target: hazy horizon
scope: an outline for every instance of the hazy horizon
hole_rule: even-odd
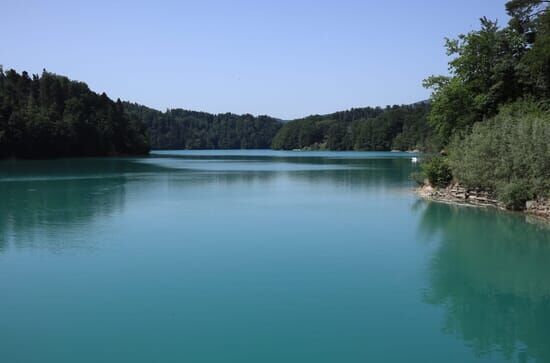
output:
[[[485,16],[505,23],[504,1],[491,0],[480,2],[472,0],[443,4],[439,1],[429,0],[414,4],[404,1],[395,1],[389,4],[353,1],[338,2],[280,1],[273,3],[242,1],[227,3],[212,1],[197,3],[156,2],[149,4],[124,0],[114,4],[101,0],[91,5],[66,1],[9,3],[2,6],[6,15],[0,29],[6,35],[0,54],[0,63],[7,69],[39,73],[44,69],[86,83],[96,92],[161,110],[177,108],[214,113],[268,115],[285,120],[355,108],[414,103],[428,98],[430,92],[422,88],[421,81],[431,74],[447,74],[447,59],[443,46],[445,37],[453,37],[478,27],[480,17]]]

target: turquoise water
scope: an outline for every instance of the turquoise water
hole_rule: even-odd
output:
[[[279,152],[269,151],[164,151],[140,158],[0,162],[0,362],[9,362],[404,362],[550,362],[550,228],[515,214],[428,202],[417,199],[408,176],[415,168],[410,154],[394,153]]]

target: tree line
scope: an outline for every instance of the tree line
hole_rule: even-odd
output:
[[[429,104],[425,102],[407,106],[398,106],[357,108],[325,115],[316,115],[288,122],[267,116],[239,115],[227,113],[217,115],[180,109],[172,109],[162,112],[139,104],[112,100],[104,93],[98,94],[90,90],[87,85],[44,70],[41,75],[30,75],[26,72],[19,73],[14,70],[4,71],[0,66],[0,157],[42,158],[72,156],[102,156],[126,154],[146,154],[151,147],[157,149],[274,149],[379,150],[424,148],[431,133],[426,121]]]
[[[290,150],[295,149],[354,150],[387,151],[394,149],[402,150],[423,149],[428,145],[431,130],[427,122],[427,115],[430,108],[429,102],[420,102],[412,105],[390,106],[383,108],[359,108],[327,115],[319,115],[311,116],[286,123],[277,134],[274,139],[272,145],[274,149]]]
[[[315,115],[287,122],[267,116],[237,115],[229,113],[215,115],[210,113],[176,109],[170,109],[163,112],[133,103],[124,103],[125,110],[129,115],[142,121],[148,128],[152,147],[158,149],[262,149],[269,148],[287,150],[302,149],[349,150],[389,150],[393,148],[403,150],[424,148],[431,132],[426,120],[429,105],[428,101],[415,104],[399,106],[357,108],[325,115]]]
[[[44,70],[41,75],[30,75],[26,72],[19,73],[12,69],[5,71],[0,66],[0,157],[44,158],[70,156],[101,156],[127,154],[144,154],[149,152],[149,141],[145,125],[137,119],[128,116],[121,101],[110,100],[105,93],[99,94],[91,91],[85,83],[72,81],[65,77],[48,72]]]
[[[228,113],[214,115],[209,113],[192,111],[181,109],[170,109],[164,112],[152,109],[138,104],[125,102],[124,107],[129,116],[140,120],[146,125],[149,131],[151,146],[157,149],[263,149],[270,148],[273,138],[282,126],[282,121],[268,116],[237,115]]]

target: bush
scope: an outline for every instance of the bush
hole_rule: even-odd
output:
[[[439,187],[443,188],[449,185],[452,179],[452,173],[446,158],[439,156],[435,156],[422,163],[422,172],[429,181],[432,186]]]
[[[417,184],[421,186],[425,184],[425,180],[426,178],[425,174],[421,171],[419,172],[412,172],[410,176],[411,180],[415,181]]]
[[[509,209],[514,210],[521,210],[525,209],[526,202],[532,198],[533,196],[528,185],[521,181],[517,181],[504,184],[498,187],[497,192],[498,199]]]
[[[520,101],[502,108],[497,116],[489,120],[475,124],[470,132],[463,137],[454,139],[450,145],[449,163],[454,177],[466,187],[483,189],[496,193],[499,200],[513,209],[523,208],[526,198],[547,195],[550,187],[550,114],[533,101]]]

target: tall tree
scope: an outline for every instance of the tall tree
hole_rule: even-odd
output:
[[[438,132],[443,140],[448,140],[454,132],[467,129],[476,122],[496,114],[500,105],[513,101],[525,95],[531,86],[530,81],[521,75],[519,66],[522,58],[529,49],[523,36],[511,28],[500,29],[497,23],[482,17],[480,30],[461,35],[456,39],[446,39],[447,54],[453,57],[449,63],[450,77],[432,76],[424,81],[424,86],[433,90],[432,101],[432,110],[429,116],[429,122]]]

